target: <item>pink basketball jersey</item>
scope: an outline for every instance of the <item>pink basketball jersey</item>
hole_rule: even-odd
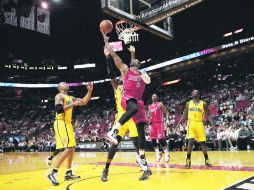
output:
[[[137,74],[131,71],[131,69],[128,69],[126,76],[124,77],[123,84],[123,96],[129,99],[130,98],[142,99],[143,93],[144,93],[145,85],[144,81],[141,79],[140,74]]]
[[[162,124],[163,120],[163,112],[160,107],[160,102],[156,102],[156,103],[149,105],[149,110],[151,114],[152,123],[157,123],[161,122]]]

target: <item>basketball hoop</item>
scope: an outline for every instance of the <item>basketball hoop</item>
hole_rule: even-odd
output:
[[[115,26],[118,37],[119,40],[123,40],[125,44],[129,44],[130,42],[134,42],[139,41],[139,34],[135,32],[140,29],[139,27],[122,20],[121,20],[117,22]]]

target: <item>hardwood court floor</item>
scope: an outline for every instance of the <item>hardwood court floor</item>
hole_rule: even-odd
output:
[[[76,154],[74,159],[78,166],[73,168],[74,172],[82,177],[80,180],[65,182],[63,180],[64,174],[66,169],[64,165],[59,171],[59,179],[60,185],[55,187],[50,184],[46,177],[50,170],[46,165],[45,160],[49,153],[5,153],[0,156],[0,190],[62,190],[66,189],[73,190],[128,190],[203,190],[214,190],[223,189],[245,179],[249,178],[249,183],[242,182],[239,186],[245,183],[242,189],[254,189],[254,179],[250,178],[254,175],[254,152],[237,152],[209,152],[210,159],[214,166],[211,168],[203,167],[204,159],[201,152],[194,152],[192,156],[192,169],[183,169],[186,155],[185,152],[171,152],[171,160],[169,164],[164,164],[163,160],[159,163],[155,162],[154,152],[147,153],[147,157],[152,169],[153,174],[148,180],[140,182],[138,179],[141,173],[135,163],[135,154],[131,152],[117,152],[109,173],[108,182],[104,183],[99,180],[103,169],[107,153],[80,152]],[[231,190],[240,188],[234,187],[226,188]]]

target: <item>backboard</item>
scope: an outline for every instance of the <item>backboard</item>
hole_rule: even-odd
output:
[[[123,20],[132,24],[146,31],[156,35],[162,38],[169,40],[173,39],[173,22],[171,16],[176,14],[197,4],[204,0],[101,0],[102,11],[107,14],[120,20]]]

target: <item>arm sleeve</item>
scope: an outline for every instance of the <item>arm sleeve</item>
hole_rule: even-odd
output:
[[[63,105],[62,104],[58,104],[56,105],[55,106],[55,111],[59,114],[64,113]]]
[[[113,65],[110,58],[111,57],[107,57],[106,59],[107,69],[107,73],[109,78],[111,79],[116,78],[116,74],[114,72]]]

